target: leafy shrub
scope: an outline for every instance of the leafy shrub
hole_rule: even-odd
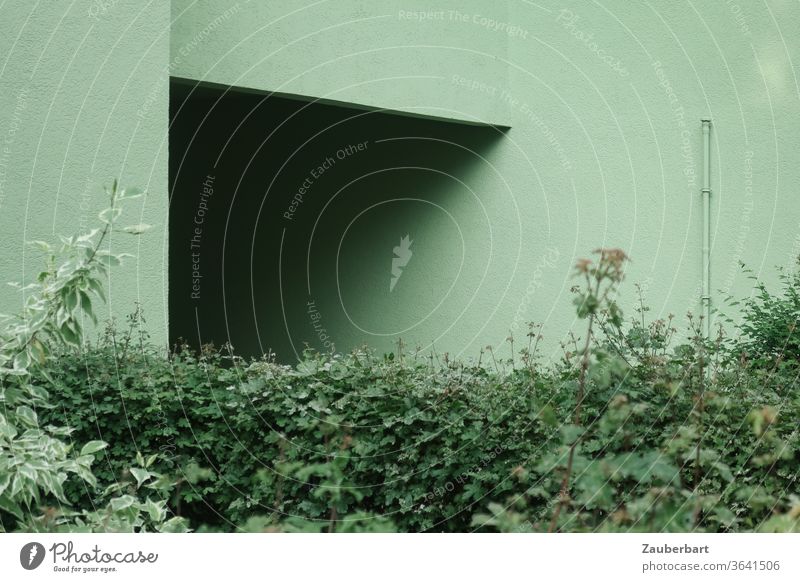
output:
[[[222,351],[163,353],[145,341],[135,317],[124,334],[111,330],[92,348],[51,361],[48,380],[42,379],[63,404],[49,412],[51,421],[74,426],[81,440],[102,438],[112,443],[95,472],[102,483],[113,483],[125,470],[126,460],[139,451],[159,451],[154,470],[181,474],[180,484],[170,495],[169,506],[200,530],[291,531],[468,531],[475,528],[517,531],[789,531],[800,527],[797,490],[800,401],[794,374],[758,367],[754,362],[727,358],[724,342],[701,337],[702,322],[690,319],[690,341],[673,347],[672,320],[647,322],[644,307],[635,321],[626,325],[612,297],[626,258],[619,252],[602,251],[598,265],[579,263],[585,286],[576,289],[579,314],[590,324],[584,343],[575,342],[558,365],[537,365],[531,345],[505,360],[489,348],[492,366],[402,353],[378,355],[365,349],[331,356],[308,352],[295,368],[269,360],[245,361]],[[66,492],[73,502],[89,506],[93,493],[73,487]]]
[[[689,316],[690,342],[672,348],[672,318],[646,323],[644,305],[629,327],[623,326],[620,311],[607,291],[620,282],[620,264],[626,260],[620,250],[601,250],[598,265],[582,260],[577,267],[586,280],[578,291],[578,314],[589,322],[579,364],[570,368],[577,376],[571,425],[563,422],[569,407],[545,416],[561,433],[561,441],[518,477],[530,487],[523,496],[489,504],[490,513],[476,514],[473,524],[505,531],[691,531],[794,531],[800,529],[797,489],[799,440],[796,420],[800,414],[796,374],[787,369],[766,371],[755,363],[731,358],[721,333],[715,340],[702,337],[702,323]],[[593,324],[599,324],[603,336],[593,337]]]
[[[800,268],[792,272],[781,271],[779,275],[781,286],[781,294],[771,294],[764,283],[757,281],[754,294],[743,303],[741,331],[743,337],[740,348],[746,356],[761,363],[774,364],[776,360],[785,361],[795,365],[800,361]],[[800,267],[800,257],[797,266]]]
[[[53,406],[44,383],[33,378],[48,379],[47,366],[55,355],[75,352],[83,341],[85,318],[96,322],[92,302],[105,299],[102,281],[110,267],[120,264],[123,256],[104,249],[103,244],[121,212],[120,204],[140,195],[137,191],[118,189],[115,181],[109,193],[110,206],[98,215],[104,227],[83,234],[62,238],[59,250],[42,241],[33,242],[46,256],[47,266],[32,283],[20,288],[24,295],[23,310],[17,315],[0,317],[0,402],[3,408],[0,414],[0,531],[10,528],[41,529],[42,523],[50,523],[57,514],[52,505],[67,503],[65,489],[70,472],[93,488],[97,483],[90,467],[96,455],[107,446],[105,442],[92,440],[83,445],[78,454],[73,454],[73,445],[65,440],[72,432],[72,428],[48,423],[39,417]],[[73,522],[61,517],[56,520],[64,527],[92,528],[93,514],[72,512]],[[120,499],[111,499],[106,518],[119,520],[123,513],[130,515],[131,503],[122,507]],[[147,225],[137,225],[123,229],[132,234],[141,234]],[[43,516],[38,514],[39,508],[51,504]],[[103,524],[93,523],[104,530],[108,524],[106,519]],[[179,530],[180,520],[171,523]]]
[[[141,455],[137,455],[137,465],[128,469],[126,478],[107,487],[98,498],[105,501],[98,508],[71,510],[49,508],[39,516],[32,519],[26,526],[26,530],[40,533],[61,532],[81,533],[86,532],[121,533],[152,532],[175,533],[188,532],[184,518],[171,515],[171,511],[167,504],[171,492],[175,486],[175,482],[168,477],[150,470],[158,455],[144,459]]]
[[[92,434],[114,443],[94,471],[102,482],[113,482],[136,450],[161,451],[158,470],[182,472],[188,466],[207,466],[211,473],[180,488],[172,504],[198,524],[229,528],[257,514],[273,514],[278,522],[287,516],[328,525],[332,511],[346,524],[356,512],[387,516],[403,530],[461,530],[469,526],[471,507],[491,493],[504,494],[514,489],[510,473],[518,459],[534,454],[545,436],[533,414],[529,372],[521,370],[504,382],[481,367],[453,364],[439,368],[419,359],[382,357],[363,351],[329,357],[311,354],[296,369],[266,360],[248,363],[211,351],[199,357],[183,351],[167,359],[149,347],[116,351],[110,341],[78,355],[61,357],[51,368],[52,390],[60,395],[62,406],[52,411],[55,419],[71,423],[80,435]],[[73,500],[88,504],[92,498],[76,487],[68,493]]]

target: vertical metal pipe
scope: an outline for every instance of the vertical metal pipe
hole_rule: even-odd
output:
[[[711,304],[710,287],[711,275],[710,271],[711,235],[711,215],[710,160],[710,140],[711,118],[702,118],[703,146],[703,186],[701,192],[703,201],[702,266],[702,293],[701,302],[703,310],[705,339],[709,340],[711,333]]]

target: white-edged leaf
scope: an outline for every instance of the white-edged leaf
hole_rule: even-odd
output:
[[[34,247],[44,252],[51,252],[52,248],[50,244],[44,241],[38,240],[28,241],[29,245]]]
[[[120,497],[112,499],[110,503],[112,510],[117,511],[123,510],[133,505],[135,501],[134,497],[129,495],[125,495]]]
[[[144,195],[146,193],[142,190],[134,187],[135,188],[127,188],[120,191],[117,195],[117,200],[128,200],[138,198]]]
[[[99,231],[99,229],[92,229],[92,230],[82,235],[78,236],[77,241],[78,242],[88,242],[92,240]]]
[[[110,267],[118,267],[121,263],[120,259],[115,255],[103,253],[97,253],[95,256],[100,263]]]
[[[108,224],[113,222],[120,216],[121,212],[121,208],[115,207],[110,207],[100,212],[98,216],[101,221]]]
[[[137,482],[137,488],[141,487],[142,484],[149,479],[153,474],[145,469],[133,467],[130,470],[131,474],[136,478]]]
[[[94,440],[85,444],[82,448],[80,452],[80,456],[84,456],[93,454],[108,447],[108,443],[98,440]]]
[[[164,519],[166,515],[166,511],[163,506],[163,502],[159,503],[155,502],[148,498],[145,503],[145,507],[152,521],[160,523]]]
[[[26,406],[19,406],[16,410],[16,417],[20,420],[26,425],[32,428],[38,428],[38,418],[36,414],[30,407]]]

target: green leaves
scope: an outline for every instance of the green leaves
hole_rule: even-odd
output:
[[[62,247],[57,251],[46,241],[34,241],[32,245],[46,254],[46,266],[31,284],[16,286],[26,294],[23,309],[18,315],[0,317],[0,398],[6,415],[0,417],[0,523],[5,523],[8,512],[18,519],[36,514],[41,503],[67,502],[63,486],[70,473],[92,486],[97,482],[90,468],[94,454],[107,447],[105,442],[92,440],[83,446],[77,459],[70,455],[71,446],[61,440],[72,431],[49,425],[43,430],[37,415],[54,408],[43,385],[52,385],[53,379],[47,367],[55,350],[59,355],[82,346],[84,335],[84,316],[96,322],[92,301],[93,295],[105,299],[100,279],[108,267],[118,265],[122,256],[101,248],[108,232],[122,211],[118,202],[136,194],[118,190],[116,180],[109,192],[110,207],[98,215],[105,228],[71,236],[58,236]],[[146,225],[136,225],[130,232],[137,234],[146,231]]]
[[[568,446],[580,439],[575,458],[575,478],[562,522],[571,531],[752,530],[776,512],[790,510],[784,491],[791,491],[798,458],[780,456],[796,449],[797,437],[781,418],[796,418],[800,412],[763,382],[752,380],[752,390],[733,383],[723,391],[729,398],[708,397],[712,426],[701,429],[689,422],[697,400],[683,384],[683,369],[661,373],[660,382],[676,381],[681,388],[673,392],[652,388],[648,370],[629,366],[612,353],[598,354],[591,360],[583,426],[573,425],[575,378],[573,371],[537,369],[535,387],[528,376],[496,373],[468,366],[431,370],[429,366],[384,359],[366,352],[334,357],[312,355],[296,369],[264,361],[234,366],[225,354],[207,352],[201,358],[185,350],[166,359],[158,347],[145,345],[124,355],[112,346],[124,343],[124,336],[47,363],[62,407],[40,412],[40,422],[76,426],[75,440],[81,444],[101,437],[112,444],[95,470],[101,486],[123,483],[109,493],[116,496],[132,495],[137,501],[123,509],[117,527],[167,529],[179,499],[182,515],[191,515],[195,526],[227,520],[240,525],[274,510],[299,517],[292,520],[264,518],[258,528],[328,531],[333,507],[336,511],[335,531],[347,531],[352,524],[344,518],[355,514],[388,515],[400,531],[469,531],[475,513],[485,528],[509,531],[543,531],[560,489]],[[66,482],[64,494],[84,508],[103,507],[102,497]],[[700,482],[693,491],[697,442],[702,434]],[[165,473],[178,476],[184,484],[171,490]],[[772,410],[753,404],[764,400],[776,402]],[[742,488],[749,483],[764,485],[748,493]],[[699,504],[698,524],[692,523]],[[167,451],[157,457],[146,452]]]
[[[141,487],[143,483],[150,479],[154,475],[145,469],[133,467],[129,469],[131,473],[137,481],[137,488]]]
[[[21,423],[29,428],[38,428],[38,418],[36,414],[30,407],[26,406],[18,406],[15,412],[17,419]]]
[[[121,208],[112,206],[100,212],[98,216],[99,220],[103,223],[108,224],[112,224],[121,214]]]
[[[119,497],[115,498],[110,501],[110,507],[112,511],[119,512],[128,508],[132,506],[137,501],[134,497],[130,495],[124,495]]]
[[[80,456],[84,456],[91,455],[104,449],[108,448],[108,443],[98,440],[94,440],[88,442],[82,447],[80,452]]]
[[[586,319],[590,315],[596,313],[600,305],[600,300],[594,293],[584,293],[576,295],[573,302],[576,307],[577,316],[582,319]]]
[[[166,511],[164,502],[155,502],[148,498],[145,503],[144,507],[148,514],[151,520],[155,522],[163,522],[166,516]]]
[[[574,443],[584,434],[585,430],[582,426],[571,424],[562,424],[560,429],[563,444],[568,446]]]
[[[302,377],[311,376],[317,373],[318,369],[318,365],[316,361],[312,359],[313,360],[304,360],[298,363],[296,370],[298,375]]]

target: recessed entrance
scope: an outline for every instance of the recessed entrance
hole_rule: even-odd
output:
[[[464,241],[465,231],[484,228],[464,219],[461,208],[479,203],[484,192],[473,176],[484,152],[503,135],[498,129],[253,93],[222,87],[206,87],[174,79],[171,85],[170,170],[170,337],[194,345],[232,343],[239,354],[257,355],[272,349],[281,361],[293,361],[304,348],[347,350],[363,342],[386,349],[402,336],[405,341],[424,343],[454,318],[454,291],[471,282],[465,274],[472,258]]]

